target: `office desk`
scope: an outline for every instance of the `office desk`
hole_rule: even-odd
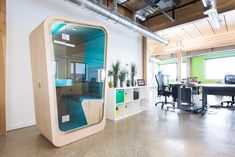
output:
[[[207,95],[213,95],[230,96],[235,96],[235,85],[221,84],[200,84],[196,86],[202,87],[202,113],[203,115],[206,111],[207,107]]]
[[[167,84],[173,87],[177,88],[177,96],[176,100],[177,104],[177,108],[180,109],[181,105],[181,86],[182,86],[185,84],[181,82],[171,82],[173,83],[169,83]]]
[[[174,87],[175,88],[177,89],[177,95],[176,97],[177,107],[175,108],[190,112],[197,113],[201,113],[202,109],[202,107],[195,106],[191,104],[186,105],[182,106],[182,93],[181,89],[182,89],[181,87],[186,84],[183,83],[181,82],[175,82],[167,84],[171,86],[172,86],[172,91]],[[194,84],[194,86],[197,86],[197,84]]]

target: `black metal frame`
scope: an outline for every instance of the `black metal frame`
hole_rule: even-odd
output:
[[[167,104],[172,104],[173,106],[174,107],[167,107],[167,111],[168,109],[169,108],[174,108],[175,110],[175,102],[168,102],[167,99],[168,96],[164,96],[165,100],[163,101],[156,102],[155,105],[156,107],[158,104],[162,104],[161,107],[161,108],[165,107],[163,106]],[[157,96],[160,97],[161,97],[161,95]]]
[[[178,6],[172,8],[165,11],[167,13],[172,12],[172,18],[175,19],[174,14],[175,16],[175,11],[178,9],[185,7],[189,5],[195,4],[197,2],[202,0],[193,0],[189,2]],[[159,16],[163,15],[163,13],[157,13],[159,14],[155,14],[148,16],[148,19]]]
[[[231,96],[235,96],[235,85],[234,87],[230,86],[229,86],[223,85],[225,86],[202,86],[202,114],[206,114],[204,113],[206,112],[208,107],[207,104],[207,95],[216,95]]]
[[[156,7],[161,13],[171,21],[174,21],[175,20],[173,16],[172,18],[168,13],[155,3],[149,0],[144,0],[146,3],[152,7]]]

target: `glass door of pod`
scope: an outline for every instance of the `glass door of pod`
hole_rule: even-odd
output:
[[[104,76],[106,49],[106,33],[102,27],[97,27],[65,22],[66,21],[57,21],[51,26],[51,31],[54,54],[54,72],[57,104],[58,120],[58,124],[59,128],[62,132],[66,132],[85,127],[101,122],[104,112]]]

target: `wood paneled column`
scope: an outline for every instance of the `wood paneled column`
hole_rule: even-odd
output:
[[[177,78],[178,80],[176,81],[181,81],[182,79],[182,51],[180,50],[178,51],[177,52]]]
[[[148,67],[147,63],[148,65],[148,56],[147,45],[147,41],[146,37],[143,37],[142,40],[142,64],[143,74],[143,78],[145,81],[145,82],[147,86],[148,78],[148,70],[147,65]]]
[[[6,73],[5,69],[6,65],[5,66],[6,46],[6,0],[0,0],[0,134],[5,134],[6,132],[6,92],[5,94],[6,88],[6,81],[5,77],[6,77],[5,73]]]

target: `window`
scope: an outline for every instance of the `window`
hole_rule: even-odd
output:
[[[86,77],[86,64],[82,63],[72,62],[70,64],[70,77],[74,79],[75,80],[81,81],[85,81]]]
[[[176,80],[177,76],[177,64],[175,63],[171,64],[164,64],[159,66],[159,70],[163,72],[162,73],[165,75],[168,75],[169,76],[169,80]]]
[[[168,75],[169,76],[169,80],[176,80],[177,78],[177,63],[172,63],[170,64],[166,64],[160,65],[159,70],[163,72],[162,73],[165,75]],[[181,69],[182,68],[181,72],[182,74],[182,78],[187,78],[187,64],[188,63],[184,62],[183,61],[182,65]]]
[[[227,58],[223,58],[209,59],[205,60],[205,78],[208,79],[224,79],[224,76],[228,74],[235,74],[235,57],[225,57]]]

